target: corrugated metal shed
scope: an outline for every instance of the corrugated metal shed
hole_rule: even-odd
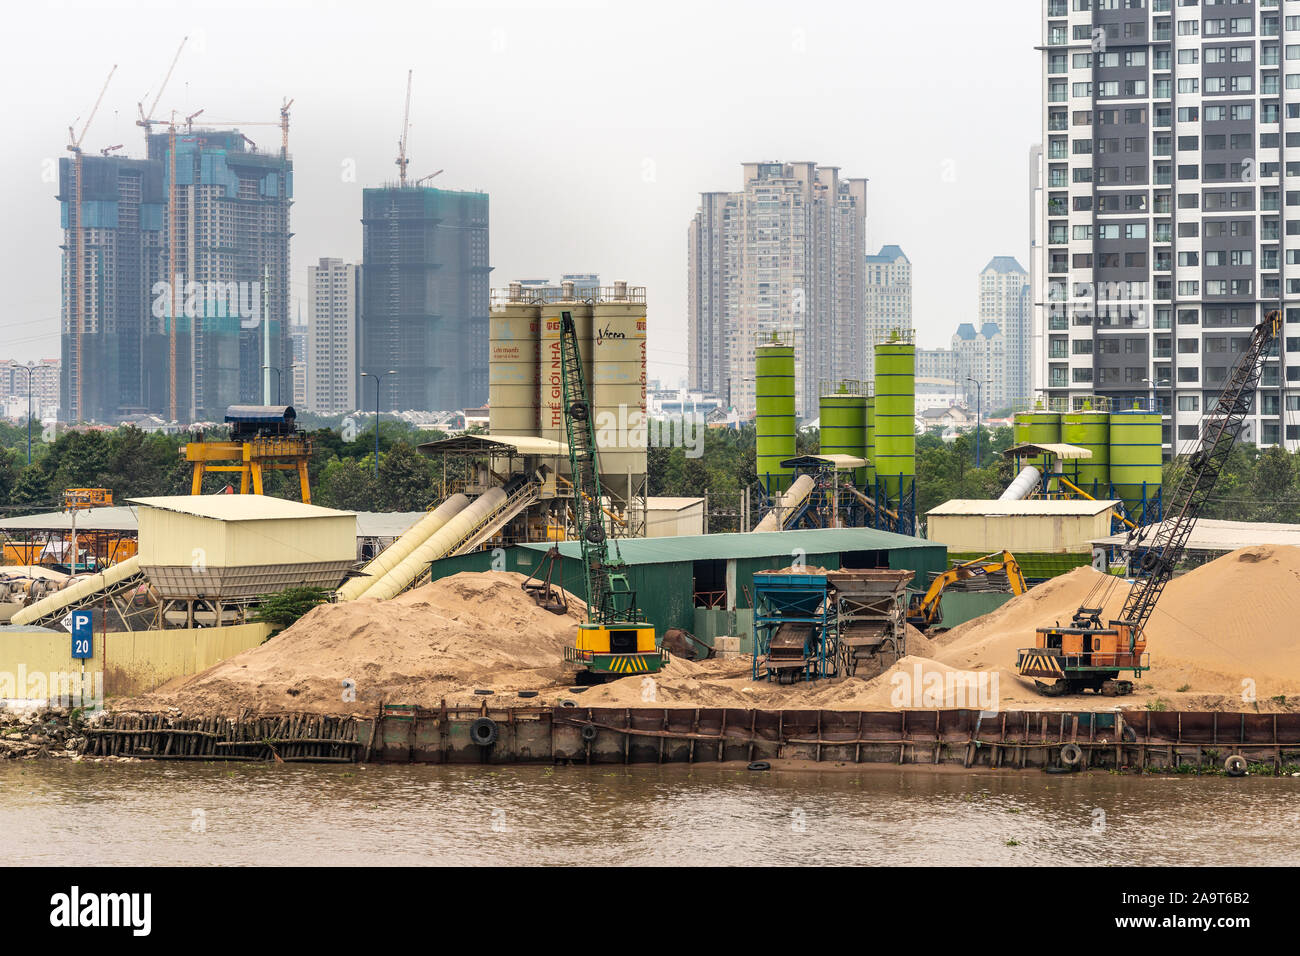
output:
[[[133,503],[180,514],[225,521],[276,520],[299,518],[354,516],[352,512],[341,511],[264,495],[246,494],[219,494],[215,495],[178,495],[127,499]]]
[[[210,496],[177,496],[131,499],[140,506],[139,556],[142,567],[215,568],[351,564],[356,555],[356,516],[348,512],[258,495],[214,495]]]
[[[671,538],[617,540],[620,554],[629,565],[629,579],[647,619],[661,631],[671,627],[695,629],[697,607],[710,607],[730,618],[726,630],[738,634],[744,609],[752,606],[754,572],[788,567],[797,560],[831,569],[846,567],[884,567],[914,571],[913,587],[924,586],[930,574],[947,568],[947,549],[936,542],[868,529],[826,529],[764,533],[699,535]],[[434,561],[430,572],[435,580],[463,571],[505,570],[530,574],[552,545],[537,543],[506,548],[503,561],[491,551]],[[557,544],[562,558],[557,569],[559,584],[582,598],[585,586],[579,541],[566,541]]]
[[[426,455],[447,454],[524,455],[562,457],[568,457],[567,444],[554,440],[532,436],[482,435],[463,435],[418,445],[417,450]]]
[[[1188,550],[1226,553],[1240,548],[1260,545],[1291,546],[1300,547],[1300,524],[1242,522],[1211,519],[1197,519],[1186,546]],[[1094,539],[1092,543],[1101,546],[1121,546],[1127,542],[1128,537],[1127,533]],[[1156,526],[1146,526],[1144,540],[1149,542],[1155,537]]]
[[[1004,457],[1010,458],[1017,457],[1030,457],[1038,455],[1053,455],[1061,459],[1069,460],[1074,459],[1090,459],[1093,455],[1093,450],[1076,445],[1061,443],[1022,443],[1008,448],[1002,453]]]
[[[1119,503],[1114,500],[1064,499],[985,500],[981,499],[953,499],[927,511],[927,515],[934,516],[1072,516],[1093,516],[1112,509]]]
[[[797,550],[809,555],[853,551],[867,551],[937,547],[933,543],[925,540],[872,529],[821,529],[755,533],[714,534],[654,539],[616,539],[623,561],[630,565],[780,556],[790,558]],[[557,543],[562,555],[577,558],[581,557],[581,545],[576,540]],[[519,546],[537,552],[544,552],[551,547],[551,543],[532,543]]]
[[[78,510],[76,517],[76,527],[78,531],[135,532],[139,526],[135,508],[123,506],[113,506]],[[43,531],[60,531],[71,530],[73,518],[69,512],[58,511],[32,515],[0,519],[0,532]]]

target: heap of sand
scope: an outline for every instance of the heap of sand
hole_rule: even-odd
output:
[[[275,712],[372,713],[381,701],[429,706],[475,702],[474,690],[491,690],[493,705],[578,703],[583,706],[880,709],[969,705],[961,700],[936,702],[926,691],[964,677],[967,694],[996,692],[996,708],[1013,709],[1142,708],[1284,711],[1300,708],[1300,547],[1251,547],[1228,554],[1169,583],[1146,629],[1152,670],[1137,679],[1135,693],[1127,697],[1044,698],[1014,671],[1017,649],[1033,646],[1036,627],[1067,622],[1089,597],[1101,599],[1103,621],[1119,614],[1129,583],[1084,567],[1037,586],[992,612],[930,640],[909,628],[908,655],[885,673],[788,686],[752,681],[750,658],[696,662],[674,657],[660,674],[628,677],[578,692],[570,689],[574,673],[562,660],[585,610],[571,597],[569,614],[556,616],[538,607],[521,589],[522,575],[498,572],[457,574],[386,601],[367,599],[318,607],[266,643],[140,699],[115,704],[132,709],[178,708],[187,713]]]

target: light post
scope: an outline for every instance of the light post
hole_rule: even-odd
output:
[[[35,363],[30,363],[25,366],[12,361],[9,364],[11,368],[26,372],[27,376],[29,404],[27,422],[27,463],[30,467],[31,461],[32,419],[33,409],[33,374],[36,367]]]
[[[975,434],[976,468],[981,468],[981,454],[980,435],[982,403],[982,395],[981,382],[971,377],[967,377],[966,380],[975,384],[977,389],[977,420]]]
[[[281,401],[281,390],[280,386],[281,378],[281,370],[277,367],[266,365],[262,365],[261,370],[266,371],[268,370],[276,372],[276,404],[279,405]]]
[[[379,415],[380,385],[383,375],[392,375],[396,374],[396,370],[388,370],[380,375],[376,375],[363,371],[359,374],[363,377],[369,377],[373,379],[376,385],[375,440],[374,471],[376,478],[378,477],[379,463]]]

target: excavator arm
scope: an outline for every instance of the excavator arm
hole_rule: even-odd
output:
[[[956,565],[935,578],[924,595],[915,595],[909,607],[908,622],[922,631],[941,622],[941,600],[943,592],[954,583],[976,577],[1006,572],[1013,595],[1025,594],[1027,586],[1019,564],[1009,551],[994,553]]]

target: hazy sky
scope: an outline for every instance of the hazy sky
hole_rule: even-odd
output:
[[[124,154],[143,155],[143,131],[134,124],[137,102],[151,99],[183,35],[191,36],[157,112],[225,120],[276,120],[282,97],[293,97],[290,148],[295,166],[292,255],[296,299],[301,298],[308,266],[324,255],[359,260],[361,189],[394,178],[407,68],[415,69],[409,153],[412,179],[445,168],[435,185],[489,192],[494,288],[517,278],[588,272],[649,287],[651,376],[671,381],[686,374],[686,234],[701,191],[738,189],[741,161],[810,160],[868,179],[868,246],[899,243],[914,264],[914,318],[922,346],[945,345],[957,323],[976,316],[977,273],[994,254],[1013,254],[1028,268],[1028,150],[1039,136],[1039,0],[780,3],[752,0],[678,2],[435,0],[431,3],[281,2],[57,2],[9,5],[1,68],[6,136],[0,155],[0,278],[4,287],[0,359],[58,356],[60,226],[51,164],[65,153],[68,125],[87,115],[111,65],[119,66],[83,146],[88,152],[125,143]],[[264,148],[278,147],[278,128],[249,126],[243,131]]]

